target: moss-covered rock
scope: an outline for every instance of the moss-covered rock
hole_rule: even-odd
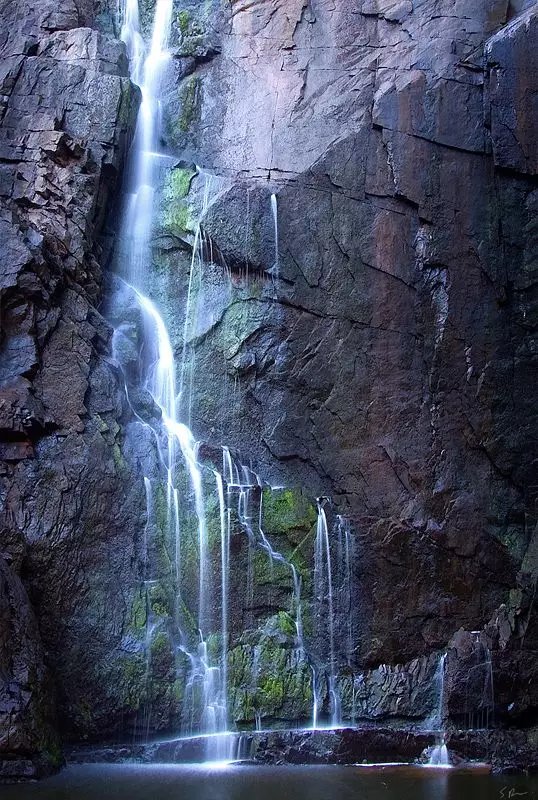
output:
[[[161,234],[168,234],[174,236],[180,236],[194,232],[195,224],[188,198],[192,181],[197,172],[193,169],[177,167],[166,172],[161,201],[161,210],[159,224]]]
[[[147,600],[145,590],[139,589],[134,594],[131,605],[130,614],[128,619],[127,632],[133,635],[137,638],[141,638],[146,628],[148,615],[147,612]]]
[[[264,720],[268,723],[292,724],[310,718],[312,702],[311,668],[303,653],[296,646],[296,630],[294,620],[284,611],[269,618],[263,627],[254,632],[229,653],[229,690],[232,719],[240,726],[252,726],[259,720]]]
[[[269,534],[285,534],[298,545],[305,533],[309,533],[317,521],[317,513],[312,501],[299,490],[290,488],[276,489],[266,488],[263,493],[263,523],[265,532]]]
[[[181,115],[179,121],[179,130],[184,133],[188,132],[199,117],[201,108],[201,82],[198,76],[194,75],[186,79],[180,90]]]

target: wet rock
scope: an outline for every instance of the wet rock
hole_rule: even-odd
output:
[[[351,519],[360,554],[355,561],[352,676],[341,675],[350,696],[354,678],[363,675],[367,688],[361,714],[397,714],[397,700],[405,713],[432,713],[434,661],[449,648],[448,713],[460,724],[477,710],[492,712],[491,697],[481,702],[489,649],[506,710],[511,701],[533,720],[534,613],[528,604],[529,639],[517,661],[518,686],[506,678],[516,663],[517,640],[499,616],[499,635],[483,632],[520,584],[518,577],[536,521],[533,481],[535,411],[533,407],[536,253],[532,222],[536,203],[531,150],[535,25],[536,9],[526,4],[363,2],[359,11],[342,2],[328,7],[236,5],[207,19],[207,10],[188,21],[212,39],[219,54],[181,80],[179,94],[165,93],[170,145],[227,180],[224,192],[214,186],[203,225],[217,254],[201,273],[199,300],[205,323],[189,333],[194,434],[212,446],[224,442],[254,462],[259,473],[271,484],[305,487],[311,496],[333,496],[338,511]],[[274,262],[269,191],[277,194],[279,280],[269,273]],[[523,582],[535,586],[536,568]],[[478,649],[470,631],[481,631]],[[461,628],[466,643],[452,639]]]
[[[61,760],[59,742],[54,727],[52,687],[49,673],[45,665],[44,654],[36,618],[25,589],[18,575],[4,560],[0,558],[0,776],[11,779],[33,777],[49,769],[59,766]],[[41,768],[35,759],[36,753],[41,755]]]
[[[433,746],[434,734],[410,729],[397,729],[386,727],[367,726],[354,729],[252,732],[242,737],[242,758],[248,758],[252,763],[281,764],[318,764],[407,763],[423,763],[424,754]],[[536,751],[533,747],[535,731],[499,733],[483,731],[457,732],[447,737],[451,761],[459,767],[478,767],[500,773],[519,773],[536,766]],[[201,737],[185,740],[178,739],[139,745],[94,748],[84,747],[71,748],[67,754],[69,763],[112,762],[138,761],[144,763],[190,763],[204,761],[207,750],[207,740]]]

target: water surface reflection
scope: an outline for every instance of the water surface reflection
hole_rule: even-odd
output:
[[[0,800],[538,800],[538,778],[492,776],[484,771],[435,770],[410,767],[364,767],[300,766],[272,767],[237,765],[215,768],[199,765],[98,765],[70,766],[59,775],[36,784],[0,787]]]

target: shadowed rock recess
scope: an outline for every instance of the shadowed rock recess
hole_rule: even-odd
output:
[[[226,651],[227,725],[236,731],[274,730],[257,735],[254,755],[261,760],[322,761],[417,756],[444,729],[455,752],[503,766],[538,766],[538,500],[537,496],[538,2],[510,0],[176,0],[162,91],[162,168],[150,259],[151,297],[163,312],[180,372],[181,418],[194,431],[205,491],[210,585],[224,584],[221,520],[228,519],[229,571],[226,627],[217,590],[208,599],[209,655]],[[157,466],[159,411],[143,385],[144,321],[128,287],[114,275],[122,171],[140,103],[120,34],[122,4],[111,0],[0,0],[0,501],[0,779],[33,777],[61,764],[63,745],[110,743],[197,732],[203,724],[186,654],[196,639],[199,567],[188,476],[179,513],[181,550],[166,513],[166,488]],[[283,730],[312,724],[363,727],[368,733],[289,734]],[[155,3],[140,2],[142,33],[149,37]],[[214,471],[222,471],[228,506],[219,508]]]

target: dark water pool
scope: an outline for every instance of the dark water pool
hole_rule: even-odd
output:
[[[0,800],[288,800],[538,800],[538,778],[493,776],[481,771],[441,771],[408,767],[293,767],[231,766],[211,770],[203,766],[147,765],[86,765],[69,767],[57,776],[35,784],[0,787]]]

